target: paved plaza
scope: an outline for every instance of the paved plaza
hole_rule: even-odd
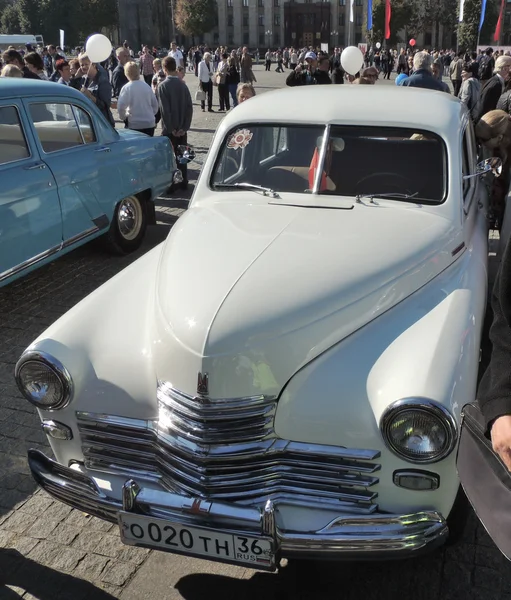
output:
[[[511,600],[511,570],[473,514],[461,543],[423,558],[389,563],[293,563],[274,574],[124,546],[120,541],[117,528],[57,502],[37,488],[29,474],[26,457],[28,447],[50,451],[35,410],[18,392],[13,376],[14,366],[21,352],[48,326],[91,292],[163,240],[186,208],[215,131],[223,115],[219,113],[204,113],[196,106],[189,142],[197,151],[197,160],[189,168],[191,184],[188,192],[157,200],[157,225],[149,227],[145,243],[135,255],[119,258],[105,253],[99,244],[92,243],[75,251],[13,284],[0,289],[0,599],[75,600],[129,599],[174,600],[250,600],[394,600],[400,598],[418,600]],[[285,86],[285,76],[257,66],[257,94]],[[185,76],[193,96],[197,85],[194,74]],[[290,94],[290,110],[304,111],[305,107],[293,106]],[[394,81],[380,82],[376,85],[394,85]]]

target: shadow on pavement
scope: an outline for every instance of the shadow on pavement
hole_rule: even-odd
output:
[[[261,600],[341,600],[381,600],[401,596],[407,599],[414,588],[421,586],[421,600],[436,600],[438,596],[438,586],[431,581],[430,590],[424,588],[423,572],[427,574],[437,559],[405,560],[397,562],[374,562],[368,563],[296,561],[291,562],[276,574],[256,572],[250,578],[242,579],[206,574],[194,574],[183,577],[175,586],[185,600],[204,600],[204,590],[208,590],[208,597],[226,600]]]
[[[17,592],[7,587],[7,585],[23,589],[38,600],[113,600],[114,596],[86,581],[57,571],[27,558],[17,551],[0,549],[0,599],[16,600],[22,597]]]

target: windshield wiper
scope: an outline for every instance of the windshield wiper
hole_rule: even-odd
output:
[[[410,199],[414,199],[418,197],[418,191],[413,194],[397,193],[381,193],[360,194],[356,196],[357,203],[360,203],[362,199],[370,198],[371,202],[373,201],[375,197],[381,198],[385,198]]]
[[[236,188],[247,189],[251,189],[255,191],[262,191],[265,196],[270,196],[274,198],[280,198],[279,194],[272,189],[257,185],[248,183],[234,183],[230,184],[215,184],[215,189]]]

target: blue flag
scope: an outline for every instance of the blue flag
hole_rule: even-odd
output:
[[[480,18],[479,27],[479,31],[481,31],[484,22],[486,9],[487,0],[482,0],[481,14]]]
[[[373,26],[372,4],[372,0],[368,0],[367,22],[367,28],[368,30],[372,30]]]

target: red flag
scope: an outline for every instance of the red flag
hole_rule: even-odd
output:
[[[504,18],[504,13],[506,0],[501,0],[501,6],[494,36],[494,41],[499,42],[501,34],[503,18]]]
[[[385,39],[389,39],[391,34],[390,30],[391,10],[391,0],[386,0],[385,5]],[[503,0],[504,3],[505,0]]]

